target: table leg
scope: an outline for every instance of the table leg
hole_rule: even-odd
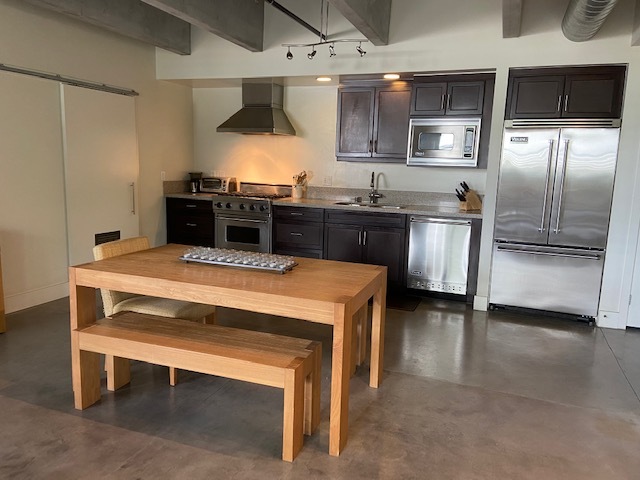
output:
[[[80,350],[79,341],[80,330],[94,323],[96,319],[95,289],[77,286],[75,280],[75,271],[70,268],[70,316],[72,371],[72,381],[74,396],[74,405],[76,409],[83,409],[91,405],[100,399],[100,385],[99,354]]]
[[[346,444],[348,436],[349,383],[350,379],[352,353],[351,349],[352,343],[352,328],[353,316],[350,308],[345,305],[336,305],[333,329],[331,397],[329,444],[329,453],[333,456],[338,456]]]
[[[378,388],[382,379],[384,348],[385,314],[386,314],[386,282],[384,282],[380,289],[374,294],[373,301],[371,337],[370,383],[370,387]]]

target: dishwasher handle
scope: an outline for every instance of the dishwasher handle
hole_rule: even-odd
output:
[[[410,219],[410,223],[430,223],[452,225],[471,225],[471,221],[467,220],[450,219],[442,218],[423,217],[415,216],[411,216]]]

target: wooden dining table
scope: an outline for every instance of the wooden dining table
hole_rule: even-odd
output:
[[[70,317],[72,356],[76,360],[84,353],[79,350],[78,331],[96,322],[96,300],[95,289],[102,288],[145,295],[182,300],[303,320],[333,326],[332,348],[329,453],[337,457],[347,444],[348,432],[349,386],[352,369],[352,343],[354,315],[366,307],[369,299],[373,298],[371,331],[370,366],[369,386],[377,389],[381,383],[383,364],[387,267],[380,266],[296,257],[297,266],[284,274],[245,268],[184,262],[178,258],[190,247],[170,244],[151,249],[71,267],[69,271],[70,287]],[[73,368],[72,373],[76,405],[83,405],[80,372]]]

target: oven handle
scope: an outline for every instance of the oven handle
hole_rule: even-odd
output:
[[[264,224],[268,223],[268,218],[267,220],[259,219],[253,219],[243,218],[233,217],[217,216],[216,218],[221,220],[234,221],[240,222],[255,223],[264,223]]]

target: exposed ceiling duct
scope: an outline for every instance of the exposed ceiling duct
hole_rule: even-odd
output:
[[[227,120],[217,127],[217,132],[251,134],[296,135],[295,130],[283,110],[283,86],[274,82],[273,80],[257,79],[250,80],[244,79],[242,85],[242,108]]]
[[[616,5],[618,0],[571,0],[568,6],[562,22],[562,30],[566,38],[572,41],[577,42],[585,41],[591,39],[598,31],[610,13]]]

